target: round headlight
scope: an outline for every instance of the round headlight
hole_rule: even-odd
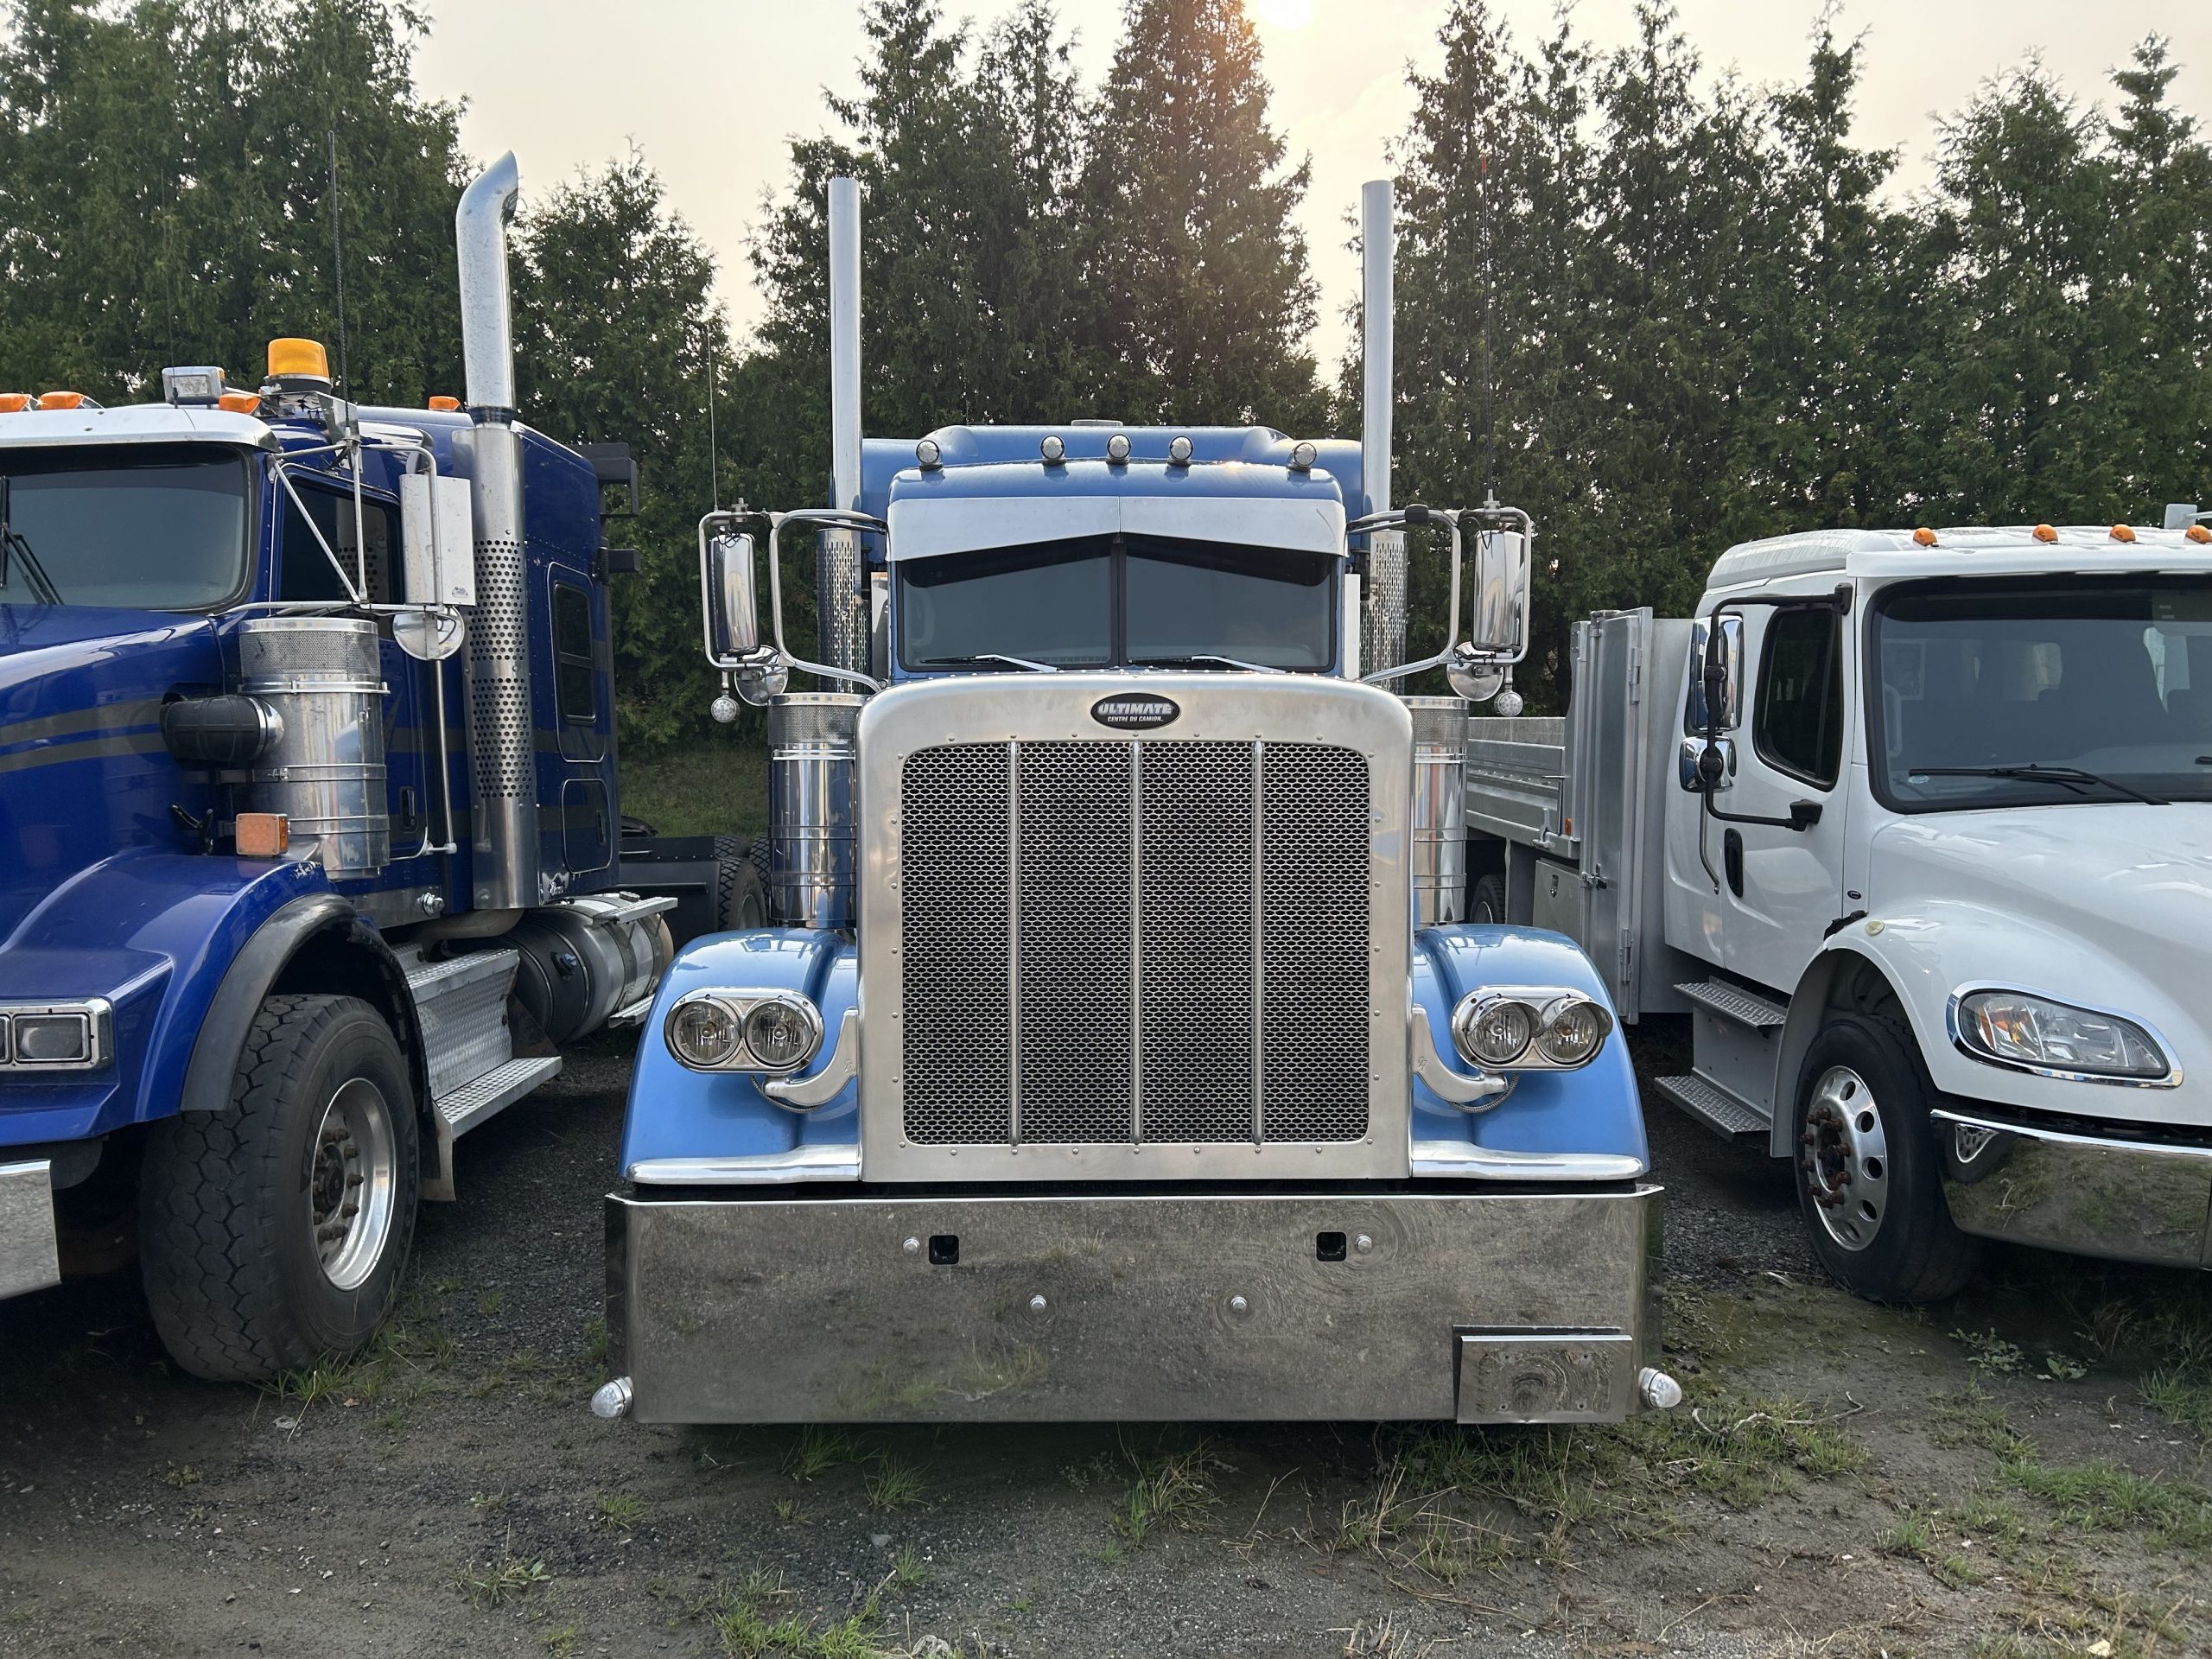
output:
[[[1539,1052],[1554,1065],[1570,1068],[1582,1065],[1594,1057],[1611,1030],[1611,1017],[1595,1002],[1577,999],[1562,999],[1547,1009],[1535,1040]]]
[[[717,1001],[704,998],[680,1003],[669,1018],[666,1038],[671,1051],[683,1065],[696,1069],[713,1069],[728,1064],[737,1052],[740,1026],[730,1010]]]
[[[1485,1066],[1504,1066],[1520,1058],[1536,1033],[1536,1012],[1525,1003],[1510,1000],[1498,1000],[1477,1007],[1465,1023],[1461,1040],[1470,1057]]]
[[[753,1007],[745,1019],[744,1039],[754,1059],[764,1068],[779,1071],[792,1069],[803,1064],[812,1053],[816,1040],[815,1027],[796,1007],[779,1001],[765,1001]]]

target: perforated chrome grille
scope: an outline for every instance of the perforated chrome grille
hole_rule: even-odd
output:
[[[527,800],[534,797],[532,733],[527,679],[528,650],[523,603],[523,548],[512,541],[479,539],[475,543],[478,606],[469,625],[471,739],[479,799],[485,802]]]
[[[1365,757],[1343,747],[1282,743],[1077,741],[952,746],[916,751],[904,761],[901,792],[901,1090],[906,1138],[921,1145],[1344,1142],[1366,1135],[1370,1108],[1369,777]]]

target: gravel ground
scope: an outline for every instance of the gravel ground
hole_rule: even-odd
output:
[[[1296,1655],[1980,1653],[2206,1651],[2212,1510],[2187,1508],[2207,1478],[2205,1443],[2144,1405],[2133,1358],[2085,1349],[2079,1334],[2205,1297],[2199,1277],[2113,1274],[2044,1256],[2000,1257],[1986,1285],[1933,1314],[1873,1309],[1817,1281],[1786,1171],[1656,1106],[1649,1113],[1656,1173],[1666,1183],[1669,1332],[1692,1403],[1671,1420],[1620,1431],[1438,1434],[1370,1427],[874,1431],[862,1435],[679,1431],[600,1424],[587,1414],[603,1272],[600,1202],[613,1166],[628,1046],[609,1041],[579,1051],[557,1084],[463,1142],[460,1203],[425,1211],[392,1357],[281,1395],[209,1386],[168,1370],[128,1271],[0,1305],[0,1654],[530,1654]],[[2115,1468],[2160,1489],[2120,1518],[2025,1495],[2026,1452],[2062,1468]],[[1681,1035],[1659,1027],[1638,1037],[1640,1071],[1669,1067]]]

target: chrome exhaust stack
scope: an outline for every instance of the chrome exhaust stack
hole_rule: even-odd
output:
[[[455,441],[471,475],[477,604],[468,626],[469,730],[476,798],[473,849],[473,902],[479,912],[519,910],[543,902],[537,818],[526,609],[521,438],[517,430],[507,240],[519,193],[518,165],[511,151],[493,164],[463,192],[455,216],[466,387],[473,429]]]
[[[1410,849],[1416,925],[1426,927],[1466,920],[1467,870],[1466,793],[1465,778],[1468,705],[1456,696],[1403,697],[1412,715],[1414,740],[1413,796]]]
[[[771,919],[785,926],[849,931],[856,925],[858,782],[856,732],[863,697],[848,692],[779,695],[770,702],[768,717],[771,818],[769,896]]]
[[[1388,179],[1367,182],[1362,188],[1363,290],[1363,424],[1361,456],[1364,502],[1355,518],[1390,511],[1395,317],[1394,278],[1395,245],[1393,185]],[[1406,541],[1402,530],[1373,531],[1369,537],[1361,647],[1362,672],[1396,668],[1405,662],[1408,600]]]
[[[862,429],[861,388],[861,207],[857,181],[840,176],[829,183],[830,308],[833,507],[852,512],[861,509]],[[861,547],[858,531],[823,527],[817,535],[817,586],[820,661],[850,672],[865,673],[869,668],[869,632],[861,594]]]

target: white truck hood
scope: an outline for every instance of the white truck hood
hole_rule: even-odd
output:
[[[1882,826],[1872,839],[1866,923],[1850,930],[1855,945],[1884,960],[1909,1004],[1937,1087],[1973,1097],[2117,1120],[2212,1126],[2212,804],[2087,803],[1913,816]],[[2183,1075],[2178,1087],[2146,1087],[2047,1078],[1989,1066],[1956,1052],[1944,1018],[1950,995],[1966,986],[2012,987],[2131,1017],[2152,1028]]]

